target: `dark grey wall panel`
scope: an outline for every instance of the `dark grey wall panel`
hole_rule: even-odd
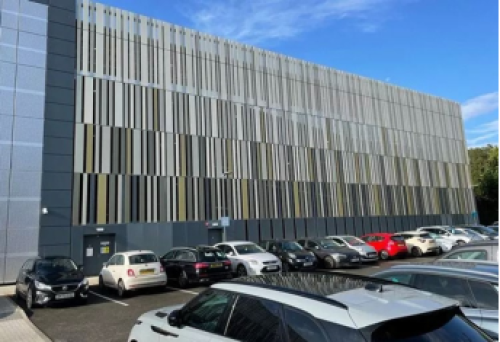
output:
[[[46,89],[46,100],[47,102],[56,103],[67,105],[74,105],[74,91],[75,90],[58,87],[47,86]]]
[[[71,139],[60,138],[45,136],[44,139],[44,153],[49,154],[54,154],[67,155],[72,156],[73,152],[73,140]]]
[[[284,222],[283,222],[285,229],[285,238],[288,239],[295,239],[295,230],[294,225],[295,223],[293,219],[283,219]]]
[[[326,226],[326,222],[325,218],[317,218],[316,222],[317,234],[318,237],[324,237],[328,235],[327,233]]]
[[[46,172],[42,174],[42,190],[72,190],[72,177],[73,177],[72,173]]]
[[[234,220],[232,221],[231,222],[231,227],[233,231],[233,235],[235,240],[246,240],[246,236],[245,227],[246,222],[243,220]]]
[[[186,246],[188,245],[188,241],[185,227],[186,229],[185,223],[178,222],[174,222],[172,223],[173,235],[172,233],[173,244],[176,246]]]
[[[424,226],[423,221],[424,221],[423,216],[419,215],[415,217],[415,223],[417,227],[422,227]]]
[[[74,48],[74,44],[75,43],[57,39],[51,39],[48,41],[47,48],[47,52],[52,55],[59,55],[65,57],[69,57],[73,58],[76,57],[76,49]]]
[[[159,252],[158,252],[160,256],[165,254],[167,252],[173,247],[172,228],[172,223],[161,223],[160,225],[159,223],[158,236]]]
[[[351,235],[356,235],[356,232],[354,226],[354,218],[352,217],[346,217],[345,219],[344,217],[345,229],[345,233]]]
[[[297,218],[296,220],[295,218],[295,232],[296,238],[305,237],[306,235],[306,225],[305,220],[301,218]]]
[[[271,230],[271,224],[270,220],[265,219],[261,219],[263,220],[260,220],[260,232],[261,240],[268,239],[272,239]]]
[[[306,227],[306,237],[317,237],[316,223],[316,219],[314,218],[307,218],[305,219]]]
[[[327,219],[326,217],[326,223],[327,235],[337,235],[336,220],[336,219],[332,217],[328,217]]]
[[[345,218],[341,217],[337,218],[335,218],[336,222],[335,226],[336,226],[337,231],[337,235],[341,235],[346,234]]]
[[[387,230],[386,232],[390,233],[394,233],[396,231],[395,228],[395,221],[394,217],[388,216],[386,218]]]
[[[366,235],[364,234],[372,233],[372,229],[371,225],[372,221],[372,218],[370,217],[364,216],[366,217],[362,217],[362,234],[360,235]]]
[[[283,225],[283,221],[280,219],[273,219],[271,220],[272,230],[272,234],[273,238],[278,239],[284,238]]]
[[[379,232],[388,232],[388,226],[387,217],[385,216],[380,216],[382,217],[378,217],[379,225]]]
[[[73,12],[75,11],[75,8],[76,6],[74,1],[62,0],[50,0],[50,4],[51,6],[67,10]]]
[[[127,241],[126,245],[126,249],[129,250],[147,249],[144,240],[144,231],[143,224],[139,223],[129,224],[123,229],[126,229],[126,237]]]
[[[71,155],[62,155],[48,154],[44,154],[43,171],[56,172],[68,172],[68,169],[71,169],[73,165],[73,159]]]
[[[379,217],[370,217],[368,218],[370,221],[370,233],[376,233],[383,232],[383,231],[380,226],[380,222]]]
[[[355,236],[360,236],[364,235],[363,222],[363,221],[362,217],[355,217],[354,220],[354,228]]]
[[[394,223],[394,230],[397,232],[403,231],[407,229],[404,226],[404,224],[400,216],[395,216],[393,217]]]
[[[49,208],[49,213],[45,215],[41,215],[40,220],[41,232],[42,230],[43,227],[66,227],[69,231],[68,226],[68,218],[71,217],[71,209],[69,205],[68,207],[56,208],[58,207]],[[46,236],[43,241],[47,241],[51,236]],[[38,240],[42,241],[41,235]],[[42,231],[39,235],[43,234]],[[43,190],[42,193],[43,196]]]
[[[39,251],[39,255],[43,257],[44,256],[69,256],[71,255],[70,244],[66,244],[62,245],[44,245],[40,246]],[[78,260],[73,258],[76,263],[78,264],[82,264],[83,259],[81,256]]]
[[[60,208],[71,207],[71,200],[72,192],[68,190],[43,190],[44,196],[43,201],[43,205],[49,208]]]
[[[74,15],[74,11],[69,11],[65,9],[59,8],[54,6],[50,6],[48,12],[48,20],[57,23],[63,24],[67,26],[73,26],[75,20]],[[61,28],[66,30],[66,27]],[[68,0],[68,2],[73,2],[70,0]],[[71,38],[70,41],[72,41]]]
[[[59,227],[54,227],[44,226],[40,228],[40,239],[39,243],[43,245],[65,245],[65,244],[69,245],[71,243],[70,230]]]
[[[48,70],[46,76],[46,84],[50,86],[66,88],[72,89],[70,88],[73,86],[74,80],[74,74],[72,73],[63,72],[54,70]]]
[[[54,54],[48,54],[47,57],[47,67],[49,70],[53,70],[65,72],[70,72],[75,69],[76,63],[76,59],[71,57]],[[65,103],[67,102],[62,102]]]
[[[59,122],[62,121],[74,122],[74,106],[54,103],[46,103],[45,108],[45,116],[46,120],[51,120]],[[71,138],[73,137],[73,133],[65,132],[57,132],[57,128],[53,129],[52,127],[47,127],[51,130],[56,131],[51,135],[58,134],[66,134],[62,137],[67,137],[67,134],[71,134]]]
[[[258,220],[248,220],[247,223],[247,230],[248,240],[251,241],[258,243],[260,241],[259,232],[259,224]]]

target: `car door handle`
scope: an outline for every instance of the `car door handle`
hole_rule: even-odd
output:
[[[160,334],[164,336],[170,336],[176,338],[178,337],[178,335],[162,329],[156,326],[151,326],[152,331],[156,333]]]

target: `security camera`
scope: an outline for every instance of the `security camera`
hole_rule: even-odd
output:
[[[43,209],[42,207],[42,214],[44,215],[48,214],[48,210],[45,206]]]

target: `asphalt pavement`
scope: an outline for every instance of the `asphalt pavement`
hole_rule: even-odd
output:
[[[55,342],[77,342],[98,341],[121,342],[126,341],[129,334],[138,317],[144,312],[168,306],[186,303],[198,293],[202,291],[207,287],[192,287],[185,290],[180,290],[173,287],[166,289],[146,289],[133,293],[129,297],[122,299],[112,290],[101,292],[96,286],[92,286],[87,305],[75,306],[71,304],[65,304],[44,308],[37,308],[32,311],[26,309],[24,302],[17,302],[19,306],[25,310],[26,314],[35,326]],[[432,261],[434,257],[429,258],[407,259],[382,262],[376,265],[365,265],[360,268],[339,270],[348,273],[353,273],[368,276],[396,264]]]

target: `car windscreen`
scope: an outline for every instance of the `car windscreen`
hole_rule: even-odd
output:
[[[460,315],[458,309],[449,309],[425,314],[412,316],[393,320],[383,323],[369,334],[368,340],[375,342],[387,342],[391,341],[406,342],[441,342],[456,341],[479,342],[490,341],[492,340],[469,321]]]
[[[431,235],[428,233],[424,233],[426,234],[421,234],[417,237],[424,239],[432,239]]]
[[[61,258],[59,259],[47,259],[37,260],[35,264],[35,271],[39,273],[49,274],[52,273],[56,273],[73,272],[77,270],[75,263],[71,259],[67,258]]]
[[[253,254],[260,253],[264,253],[265,251],[260,247],[255,244],[242,244],[244,245],[240,245],[234,246],[234,247],[239,255]]]
[[[367,244],[362,240],[356,237],[352,236],[345,236],[340,238],[347,242],[346,243],[352,246],[362,246]]]
[[[404,241],[404,237],[401,235],[394,235],[389,238],[393,241],[397,241],[400,242]]]
[[[298,243],[290,241],[286,241],[281,243],[283,251],[298,251],[303,249],[303,247],[298,244]]]
[[[149,263],[153,263],[158,261],[156,255],[149,253],[145,253],[143,254],[138,254],[129,256],[129,264],[132,265],[144,264]]]
[[[199,261],[204,262],[211,262],[222,261],[227,260],[227,257],[225,253],[219,250],[213,249],[206,249],[208,250],[203,250],[199,251]]]
[[[340,245],[332,240],[326,239],[322,240],[319,240],[318,242],[321,246],[322,248],[329,249],[334,249],[340,247]]]

